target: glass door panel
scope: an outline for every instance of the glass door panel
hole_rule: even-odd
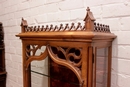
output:
[[[31,83],[32,87],[80,87],[80,85],[77,77],[76,76],[71,70],[64,66],[59,65],[54,62],[49,58],[48,57],[44,60],[40,61],[35,61],[31,62]]]
[[[107,87],[107,79],[108,67],[107,69],[108,65],[108,51],[107,53],[108,49],[106,48],[99,48],[101,49],[97,49],[96,60],[96,69],[95,67],[96,71],[96,87]]]
[[[48,75],[49,77],[48,72],[48,58],[44,59],[46,60],[38,61],[32,61],[31,64],[31,83],[32,87],[49,87],[48,84]]]

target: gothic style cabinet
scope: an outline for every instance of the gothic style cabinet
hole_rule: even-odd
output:
[[[70,27],[67,23],[64,27],[62,23],[59,27],[57,26],[49,25],[43,26],[28,26],[27,21],[23,19],[22,18],[21,29],[21,33],[15,36],[20,37],[21,41],[22,39],[23,53],[23,75],[24,87],[110,87],[111,77],[111,68],[112,42],[115,37],[116,39],[116,36],[112,33],[111,33],[108,25],[101,24],[94,22],[95,20],[89,8],[87,8],[87,12],[86,16],[84,20],[85,22],[83,26],[80,22],[75,26],[73,22],[71,26]]]
[[[2,23],[0,21],[0,87],[6,87],[6,77],[5,64],[5,54],[4,41],[4,35]]]

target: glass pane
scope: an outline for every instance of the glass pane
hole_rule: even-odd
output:
[[[108,59],[108,54],[107,50],[109,49],[105,48],[100,48],[102,49],[97,49],[96,62],[96,87],[107,87],[107,67],[108,63],[107,65]]]
[[[79,84],[79,82],[75,74],[69,69],[63,66],[59,65],[54,62],[48,57],[44,60],[40,61],[32,61],[31,64],[31,83],[32,87],[80,87]]]
[[[48,87],[48,77],[45,76],[48,76],[48,58],[44,59],[46,60],[38,61],[32,61],[31,64],[31,81],[32,87]]]

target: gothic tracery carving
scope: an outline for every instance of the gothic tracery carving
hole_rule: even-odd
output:
[[[26,48],[26,53],[25,51],[26,55],[26,58],[27,60],[25,65],[26,67],[27,68],[31,61],[36,60],[41,60],[45,59],[48,55],[47,49],[45,48],[44,47],[45,50],[43,52],[42,51],[40,55],[36,55],[36,52],[40,49],[42,49],[40,48],[44,45],[28,45]]]
[[[77,76],[81,85],[83,82],[82,78],[81,77],[81,61],[82,63],[81,57],[82,55],[81,50],[83,49],[79,48],[71,48],[67,47],[69,48],[63,47],[55,47],[47,46],[48,52],[52,60],[58,64],[61,65],[65,66],[73,71]]]

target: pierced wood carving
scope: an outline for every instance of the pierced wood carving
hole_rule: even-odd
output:
[[[40,61],[41,60],[45,59],[48,55],[49,54],[51,59],[56,63],[60,65],[64,66],[70,69],[74,72],[78,79],[80,84],[81,87],[83,83],[83,80],[81,76],[81,72],[82,58],[81,60],[82,56],[82,48],[75,48],[67,47],[69,48],[65,47],[58,47],[60,46],[56,47],[47,45],[47,46],[44,52],[43,52],[39,55],[36,56],[36,53],[39,48],[40,50],[43,45],[27,45],[25,51],[26,49],[26,60],[27,58],[25,65],[26,70],[28,70],[28,67],[31,62],[31,61],[36,60]]]
[[[69,63],[76,67],[78,67],[78,69],[79,71],[81,66],[81,62],[82,52],[81,54],[82,50],[81,52],[82,48],[73,48],[67,47],[69,48],[63,47],[51,47],[52,52],[56,57],[60,59],[65,60]]]
[[[81,52],[81,48],[69,48],[59,47],[55,47],[47,46],[48,51],[50,56],[53,61],[60,65],[61,65],[65,66],[70,69],[75,73],[79,80],[80,85],[82,86],[83,82],[83,80],[81,76],[81,63],[82,63],[81,59],[82,53]]]
[[[41,60],[45,59],[48,55],[47,49],[44,49],[46,50],[39,55],[36,55],[36,52],[39,48],[40,50],[43,45],[28,45],[26,48],[26,59],[27,59],[25,64],[26,68],[27,69],[31,61],[36,60],[40,61]]]

